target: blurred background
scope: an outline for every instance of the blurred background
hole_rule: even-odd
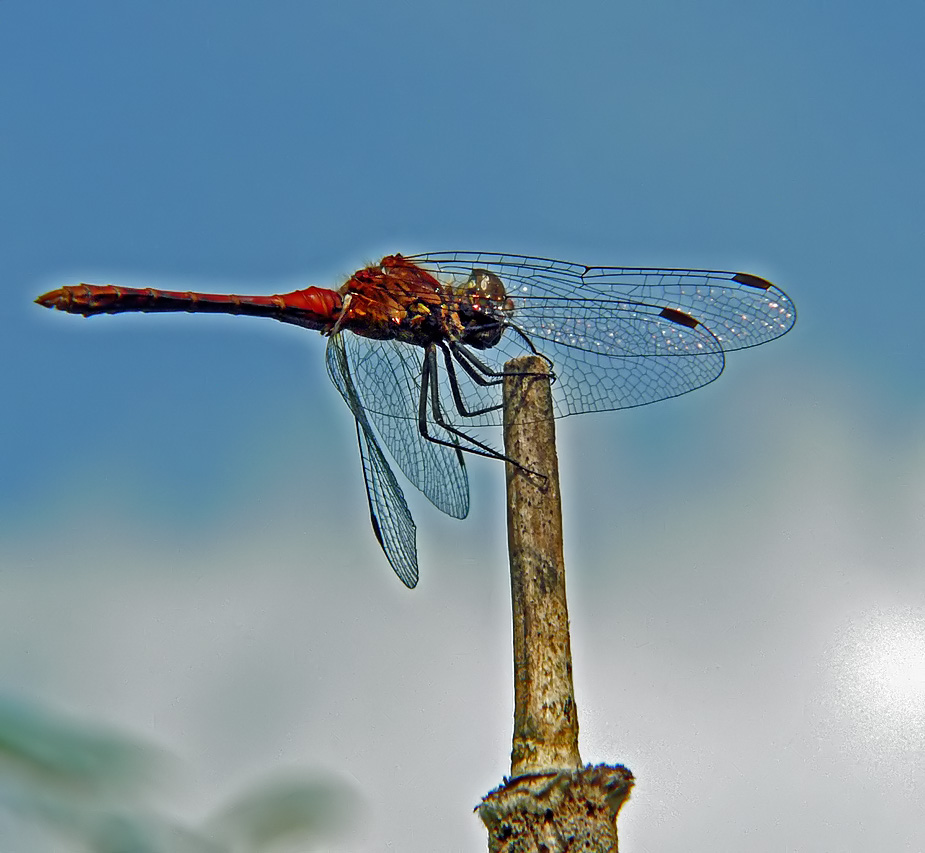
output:
[[[74,754],[100,778],[121,779],[125,766],[96,759],[148,749],[174,757],[173,780],[119,805],[140,840],[117,849],[181,850],[143,821],[164,821],[217,844],[213,816],[276,773],[319,780],[319,791],[350,791],[349,832],[326,838],[319,850],[484,850],[485,834],[472,809],[509,769],[512,697],[502,466],[471,459],[472,513],[464,523],[444,517],[406,487],[417,523],[422,583],[411,593],[394,578],[371,533],[351,417],[326,377],[321,336],[259,319],[199,316],[70,317],[32,304],[38,293],[76,281],[245,293],[340,285],[352,271],[386,253],[456,249],[528,253],[594,264],[745,269],[780,284],[798,304],[795,331],[767,347],[733,354],[720,381],[694,394],[639,410],[565,419],[559,426],[573,648],[583,759],[627,764],[639,781],[619,820],[625,850],[920,850],[925,844],[920,802],[925,776],[925,387],[921,349],[924,125],[921,4],[548,2],[136,2],[9,0],[0,4],[0,395],[0,701],[16,711],[0,718],[0,828],[7,849],[63,849],[29,827],[32,813],[115,809],[102,802],[36,807],[48,789],[34,765],[66,775]],[[115,849],[112,835],[72,831],[74,849]]]

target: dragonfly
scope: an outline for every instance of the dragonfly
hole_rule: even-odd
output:
[[[310,287],[284,294],[247,296],[80,284],[49,291],[35,301],[43,306],[86,316],[127,312],[178,312],[219,313],[265,317],[320,332],[327,337],[326,362],[328,374],[353,414],[373,531],[392,569],[409,589],[417,585],[419,575],[415,524],[400,484],[385,451],[409,481],[441,511],[460,520],[469,512],[469,490],[464,453],[512,461],[484,441],[480,428],[501,424],[501,389],[507,361],[522,355],[540,355],[552,367],[554,416],[631,408],[682,395],[714,381],[723,371],[727,352],[763,344],[789,332],[796,320],[795,305],[782,289],[750,273],[703,270],[607,267],[510,254],[453,251],[410,255],[393,254],[356,272],[338,289]]]

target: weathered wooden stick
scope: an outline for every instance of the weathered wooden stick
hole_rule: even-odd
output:
[[[521,465],[506,464],[508,534],[513,613],[514,679],[514,729],[510,775],[544,774],[577,769],[582,765],[578,749],[578,725],[574,694],[565,583],[560,492],[550,383],[547,363],[534,355],[507,363],[504,384],[504,442],[506,455]]]
[[[484,798],[478,811],[489,832],[489,853],[617,853],[616,815],[632,788],[633,776],[625,767],[602,765],[582,768],[578,747],[578,727],[573,685],[562,539],[561,506],[549,370],[544,359],[528,355],[505,364],[504,397],[504,440],[506,456],[519,464],[507,463],[508,529],[512,595],[514,664],[514,727],[510,778]]]

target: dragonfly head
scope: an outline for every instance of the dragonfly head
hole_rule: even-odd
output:
[[[498,275],[488,270],[476,268],[472,270],[462,289],[476,304],[480,301],[487,300],[496,308],[505,307],[505,303],[509,302],[504,284]]]
[[[465,342],[479,349],[487,349],[496,345],[502,337],[505,326],[505,315],[514,310],[513,302],[507,295],[506,289],[501,279],[491,271],[477,268],[472,270],[468,278],[458,290],[459,295],[469,308],[466,326]]]

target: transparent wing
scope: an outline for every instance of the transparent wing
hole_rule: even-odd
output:
[[[376,536],[391,566],[402,582],[411,589],[418,583],[418,567],[416,551],[416,528],[402,491],[378,443],[354,385],[342,334],[331,336],[326,351],[326,359],[329,375],[354,415],[372,525]]]
[[[475,354],[496,371],[510,358],[531,351],[525,337],[552,362],[557,379],[553,391],[557,416],[632,407],[684,394],[716,379],[723,370],[726,352],[763,344],[789,331],[797,316],[792,302],[783,291],[763,279],[743,273],[697,270],[637,269],[589,266],[545,259],[487,253],[451,252],[422,254],[411,258],[448,283],[462,284],[474,269],[488,269],[500,277],[513,306],[506,316],[506,331],[497,346]],[[463,397],[472,410],[500,403],[500,388],[485,387],[462,378]],[[470,423],[499,423],[500,415],[496,412],[473,418]],[[444,380],[444,399],[451,404],[448,385]]]
[[[683,312],[708,329],[724,352],[763,344],[788,332],[797,318],[793,302],[782,289],[759,277],[745,273],[725,271],[596,267],[548,259],[491,253],[453,252],[420,254],[409,259],[441,274],[464,281],[472,269],[490,269],[501,278],[515,304],[515,315],[528,317],[555,337],[571,331],[577,341],[590,334],[600,343],[606,332],[616,331],[635,311],[658,316],[664,307]],[[588,310],[578,310],[578,321],[597,315],[598,322],[586,329],[581,322],[569,325],[568,318],[576,318],[575,307],[587,303]],[[646,345],[636,351],[625,339],[617,355],[648,355]],[[619,315],[609,322],[603,312],[610,305]],[[662,322],[672,322],[668,317],[661,317]]]
[[[416,549],[416,527],[400,487],[380,448],[371,434],[357,420],[357,434],[366,487],[372,525],[377,538],[391,566],[401,581],[409,588],[415,588],[419,576]]]
[[[420,433],[419,412],[423,352],[421,348],[398,342],[368,339],[346,332],[337,336],[349,362],[355,397],[375,427],[380,438],[403,473],[438,509],[456,518],[465,518],[469,509],[468,479],[462,454],[456,446],[456,438],[435,424],[429,405],[425,412],[428,434],[450,443],[452,447],[425,440]],[[446,411],[454,413],[455,406]]]

